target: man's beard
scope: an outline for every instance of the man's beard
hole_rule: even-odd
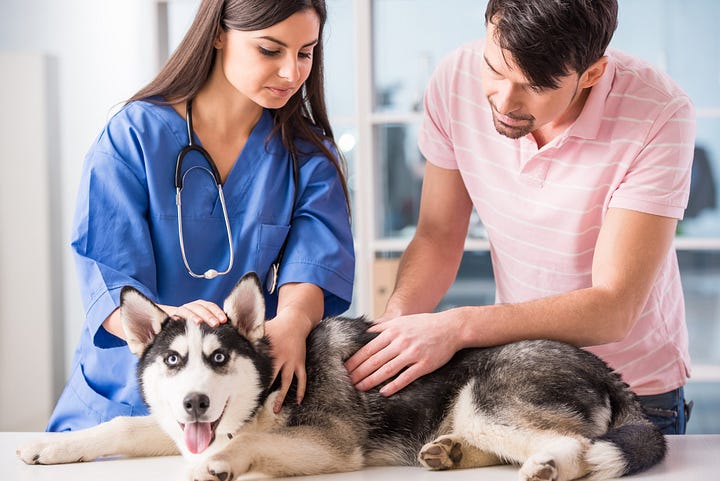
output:
[[[505,115],[508,117],[527,122],[519,125],[509,125],[502,122],[497,118],[498,113],[491,100],[490,103],[493,120],[494,125],[498,133],[512,139],[517,139],[525,136],[532,132],[535,128],[535,118],[531,116],[520,116],[516,117],[512,115]]]

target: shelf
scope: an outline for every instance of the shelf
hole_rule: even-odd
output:
[[[403,253],[411,239],[403,237],[396,237],[394,238],[388,238],[376,239],[370,243],[370,248],[372,252],[376,252]],[[490,247],[489,243],[486,239],[472,238],[468,238],[465,242],[465,251],[480,252],[489,251]]]
[[[720,382],[720,365],[692,364],[692,377],[689,379],[693,382]]]
[[[703,238],[677,237],[674,242],[676,250],[691,250],[695,251],[700,250],[711,251],[720,250],[720,238]],[[379,252],[402,253],[407,247],[411,239],[406,237],[388,237],[371,241],[369,246],[371,251],[376,253]],[[465,251],[481,252],[490,250],[490,245],[488,239],[474,238],[468,238],[465,242]]]

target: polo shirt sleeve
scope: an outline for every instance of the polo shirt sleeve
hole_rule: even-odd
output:
[[[79,187],[73,225],[71,245],[75,261],[86,318],[85,322],[96,347],[107,348],[127,345],[124,341],[108,333],[100,324],[118,307],[120,291],[124,285],[132,285],[151,298],[155,298],[145,286],[156,286],[155,263],[147,219],[148,197],[141,169],[132,167],[121,158],[106,129],[100,136],[87,155]]]
[[[458,169],[452,138],[451,87],[453,83],[453,78],[457,69],[459,50],[445,57],[438,65],[430,79],[424,94],[424,113],[418,135],[418,145],[421,152],[428,161],[444,169]]]
[[[300,188],[285,252],[279,275],[279,284],[295,282],[313,283],[325,291],[325,316],[339,315],[349,308],[352,298],[355,262],[354,247],[349,215],[346,205],[346,197],[336,168],[325,156],[315,155],[302,165],[298,184]]]
[[[696,125],[694,109],[690,99],[685,96],[679,96],[668,102],[655,119],[641,148],[633,160],[622,182],[613,195],[608,207],[614,207],[640,211],[656,215],[682,219],[687,206],[690,190],[691,170],[694,148]]]

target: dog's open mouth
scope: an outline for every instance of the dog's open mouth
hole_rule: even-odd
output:
[[[218,425],[224,414],[225,410],[223,411],[216,421],[210,422],[204,422],[178,423],[183,431],[186,446],[191,453],[196,454],[201,453],[211,445],[215,438],[215,432]]]

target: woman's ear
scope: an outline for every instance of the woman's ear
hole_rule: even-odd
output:
[[[590,66],[581,76],[579,84],[580,88],[588,88],[593,86],[599,82],[603,75],[606,69],[608,62],[607,56],[603,56]]]
[[[226,33],[222,28],[218,28],[218,30],[215,38],[214,47],[217,49],[222,49],[224,46],[225,41]]]

